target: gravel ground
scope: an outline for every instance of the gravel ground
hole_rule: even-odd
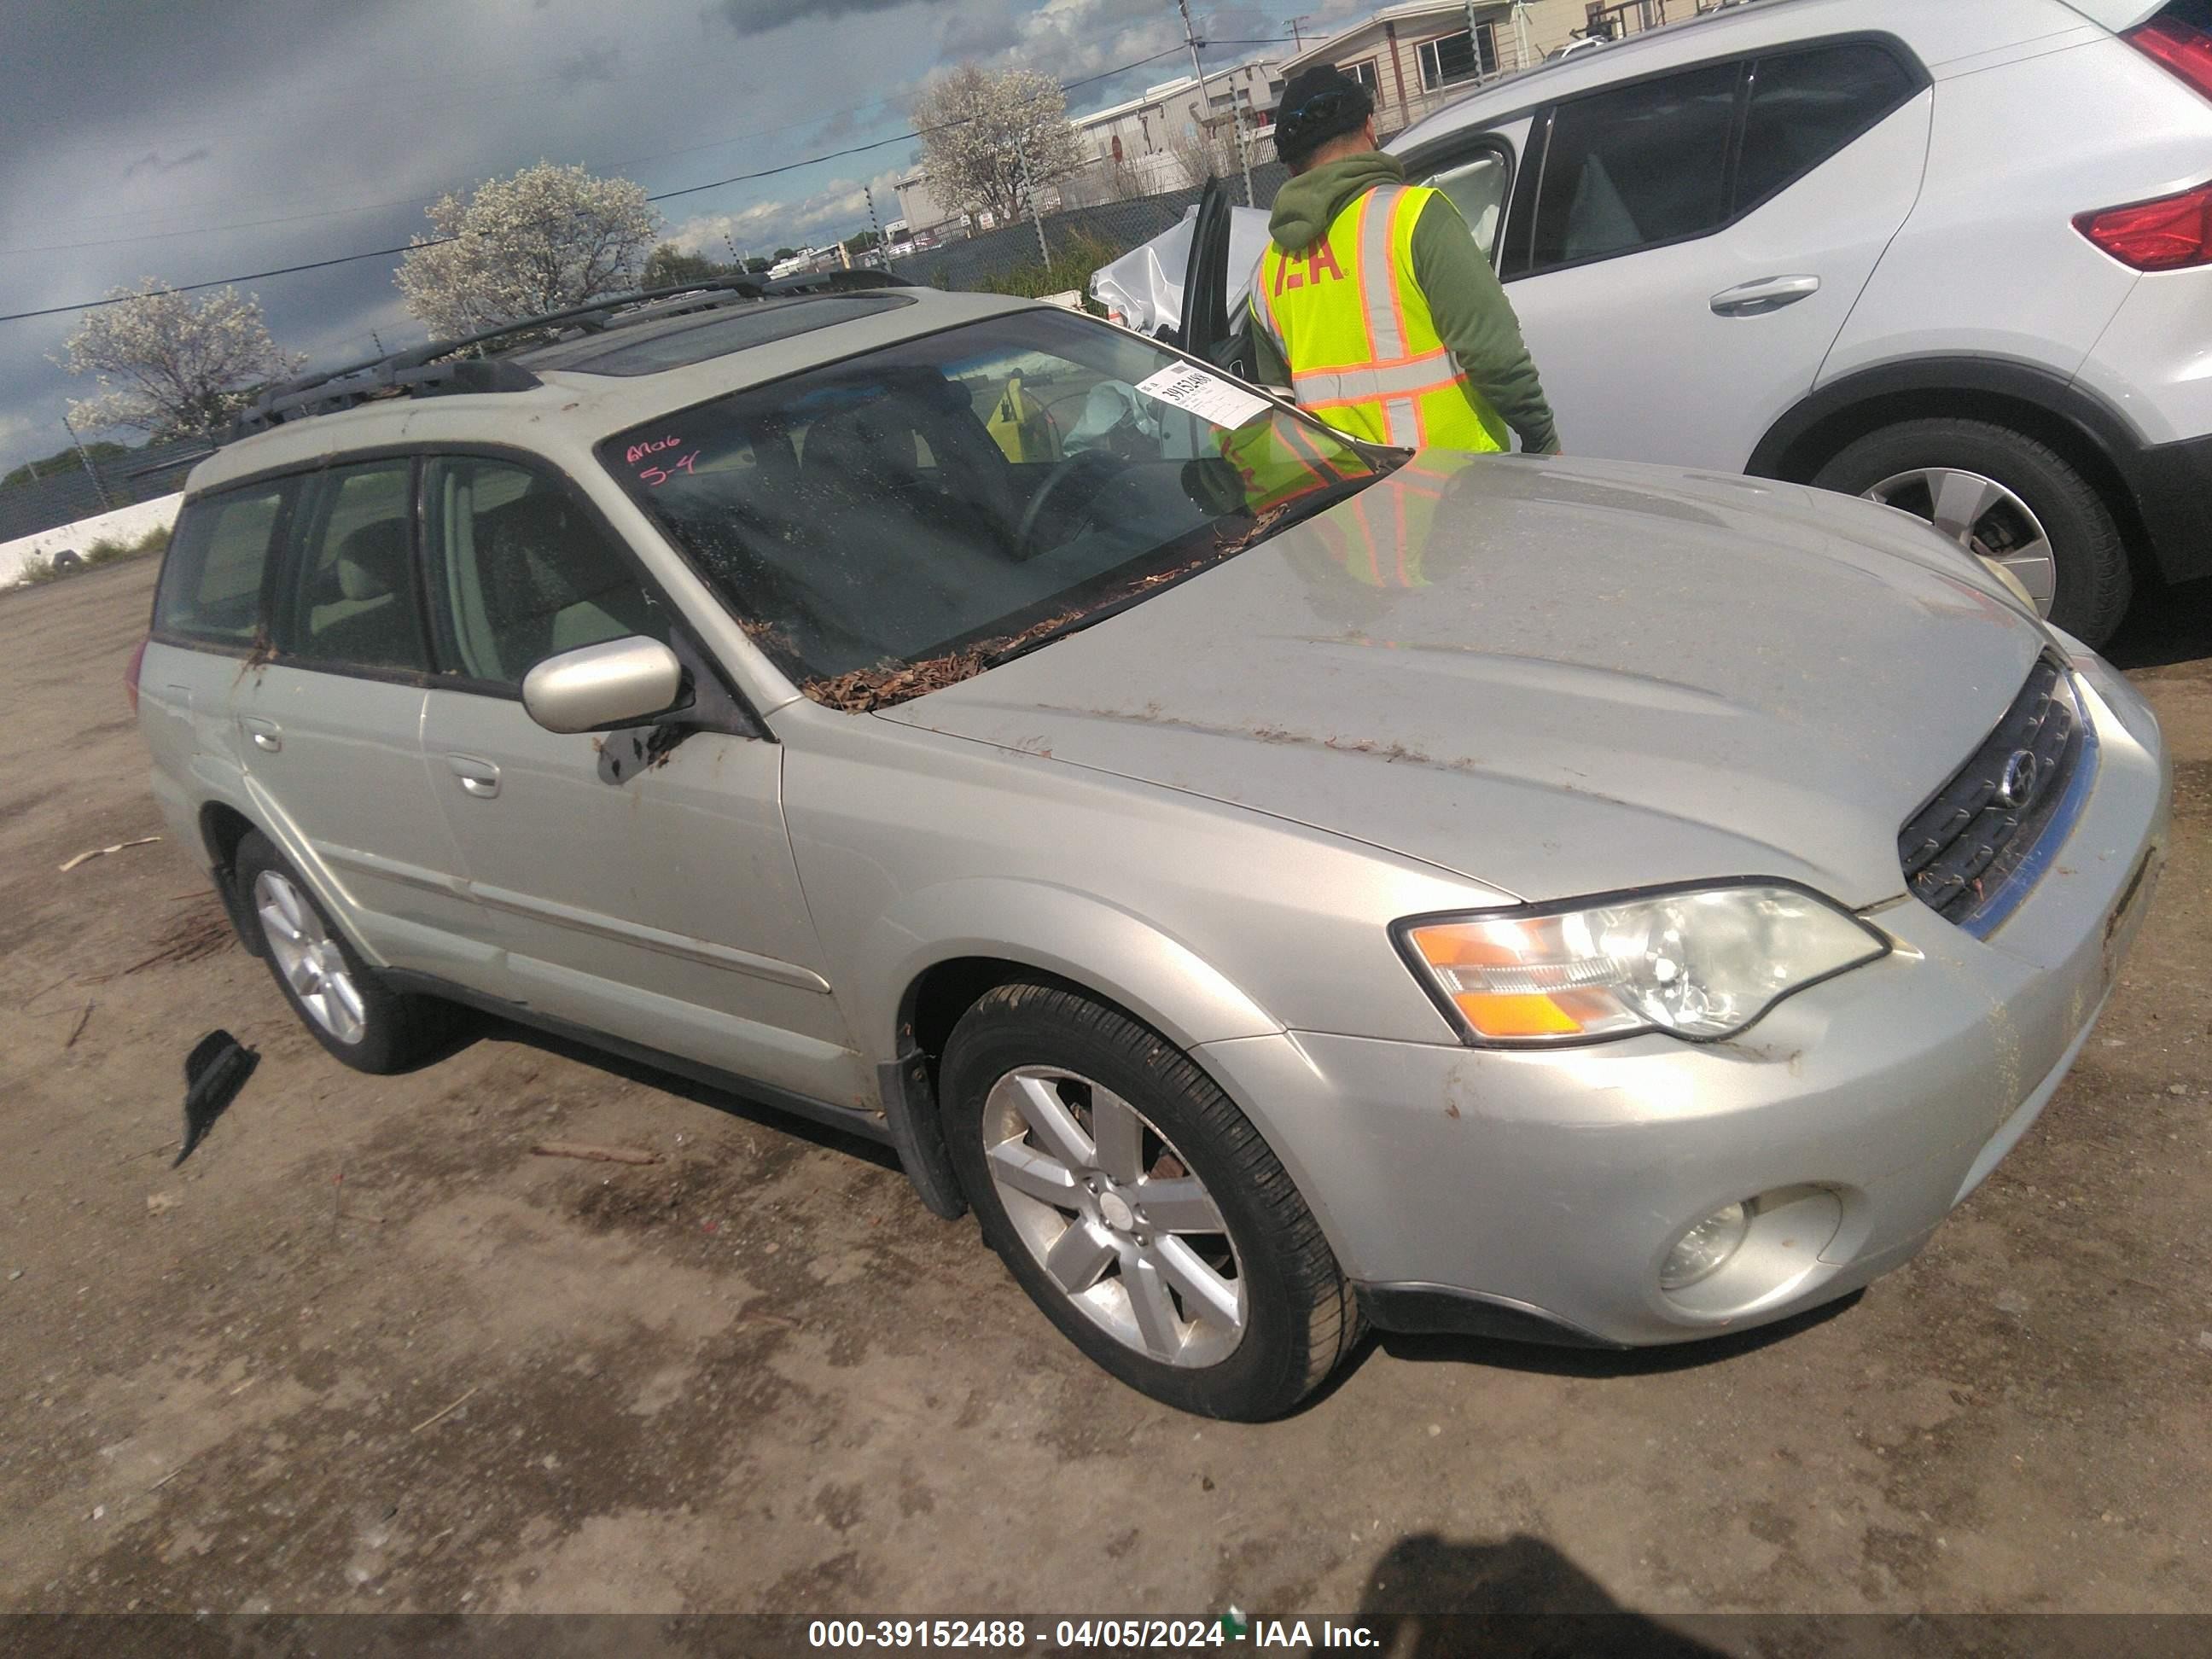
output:
[[[1199,1424],[1120,1388],[1062,1343],[962,1224],[928,1218],[882,1153],[641,1069],[504,1029],[409,1077],[373,1080],[341,1070],[295,1027],[262,965],[230,943],[185,850],[164,841],[57,870],[81,850],[161,834],[120,682],[155,574],[147,562],[0,599],[0,696],[24,740],[0,762],[0,1610],[1101,1612],[1425,1607],[2212,1612],[2211,933],[2206,894],[2212,778],[2212,631],[2201,594],[2169,598],[2114,651],[2157,707],[2179,762],[2173,856],[2118,996],[2042,1124],[1915,1262],[1838,1310],[1740,1339],[1623,1358],[1438,1340],[1384,1340],[1302,1415],[1265,1428]],[[217,1025],[261,1051],[260,1070],[193,1161],[172,1172],[185,1051]],[[636,1168],[532,1157],[548,1135],[653,1148],[665,1161]]]

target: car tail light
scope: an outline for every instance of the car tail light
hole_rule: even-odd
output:
[[[2212,181],[2172,196],[2077,215],[2073,222],[2082,234],[2112,258],[2142,271],[2166,270],[2212,263]]]
[[[125,689],[131,714],[135,716],[138,710],[140,696],[140,680],[143,659],[150,639],[149,635],[142,638],[131,654],[124,678]]]
[[[2124,35],[2124,40],[2164,65],[2203,95],[2212,99],[2212,35],[2173,15],[2160,15]]]

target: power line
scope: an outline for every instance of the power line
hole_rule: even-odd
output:
[[[781,165],[647,196],[647,201],[655,203],[775,176],[925,137],[929,133],[966,124],[968,117]],[[251,273],[240,273],[192,283],[167,285],[167,292],[186,293],[327,269],[366,259],[401,255],[420,248],[446,245],[462,239],[454,235],[425,239],[395,246],[366,251]],[[0,315],[0,323],[73,313],[126,302],[137,295],[124,295],[98,300]],[[1124,73],[1177,54],[1183,49],[1179,46],[1105,71],[1061,84],[1061,92]]]

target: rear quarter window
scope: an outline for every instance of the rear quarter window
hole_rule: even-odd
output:
[[[266,573],[295,487],[289,479],[200,498],[186,505],[180,515],[158,586],[154,620],[155,631],[185,640],[243,647],[252,647],[263,628],[262,597]]]

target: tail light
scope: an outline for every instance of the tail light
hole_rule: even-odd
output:
[[[138,711],[140,697],[140,680],[144,656],[151,639],[149,635],[142,638],[131,654],[124,678],[125,689],[131,714],[135,717]]]
[[[2212,35],[2177,16],[2165,14],[2123,35],[2129,43],[2163,64],[2201,94],[2212,99]]]
[[[2212,264],[2212,181],[2171,197],[2077,215],[2072,222],[2082,234],[2112,258],[2142,271],[2166,270]]]

